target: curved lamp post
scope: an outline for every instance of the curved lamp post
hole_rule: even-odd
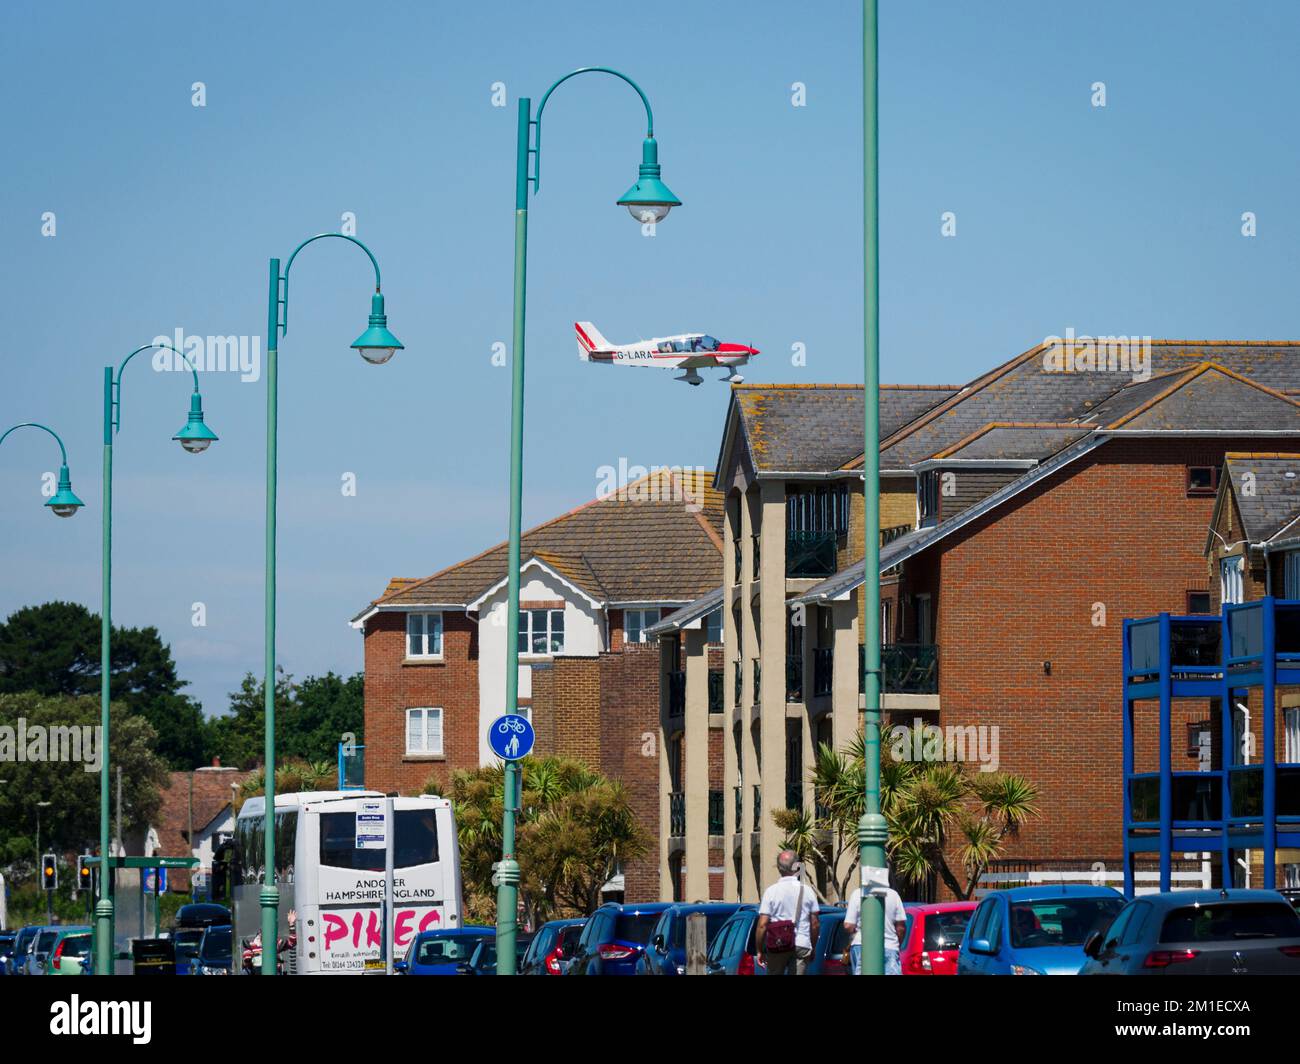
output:
[[[615,202],[625,207],[638,222],[648,224],[662,221],[673,207],[681,203],[661,180],[651,107],[645,94],[633,80],[615,70],[601,66],[576,69],[553,83],[542,98],[533,119],[530,98],[522,97],[518,101],[511,424],[511,442],[506,671],[506,702],[503,712],[518,711],[518,650],[525,359],[526,264],[529,183],[536,194],[540,186],[541,121],[546,105],[557,86],[582,73],[605,73],[620,79],[634,89],[645,107],[647,128],[637,182]],[[497,873],[497,974],[516,974],[517,897],[520,874],[515,854],[515,807],[520,791],[520,767],[513,760],[505,766],[502,858]],[[529,158],[533,158],[533,170],[529,173]]]
[[[63,518],[71,517],[85,504],[72,492],[65,448],[62,440],[53,430],[42,424],[29,422],[15,425],[0,435],[0,444],[12,433],[21,428],[33,428],[41,430],[52,436],[59,445],[61,456],[61,462],[56,493],[44,504],[57,516]]]
[[[306,239],[291,253],[281,273],[279,258],[270,258],[267,338],[267,438],[265,585],[264,767],[265,783],[265,840],[263,885],[259,895],[261,910],[262,975],[276,974],[279,893],[275,883],[275,709],[274,698],[275,673],[277,457],[278,407],[278,339],[287,332],[289,272],[298,254],[310,243],[327,238],[343,239],[359,247],[371,261],[376,279],[367,329],[350,345],[370,364],[383,364],[404,347],[388,329],[379,265],[369,248],[356,238],[338,233],[321,233]]]
[[[186,424],[171,437],[190,453],[201,453],[218,438],[204,422],[197,370],[188,358],[169,344],[151,344],[139,347],[126,356],[115,372],[112,366],[104,367],[103,410],[103,457],[101,635],[101,708],[100,857],[99,899],[95,907],[96,921],[95,935],[96,951],[94,970],[97,974],[112,975],[114,967],[114,926],[113,869],[110,863],[110,797],[109,752],[111,680],[111,627],[113,439],[121,424],[121,381],[126,367],[137,355],[150,350],[168,350],[183,360],[192,373],[193,390]]]

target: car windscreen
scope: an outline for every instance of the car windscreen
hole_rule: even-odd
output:
[[[363,871],[383,871],[385,867],[385,850],[381,848],[356,848],[356,812],[326,812],[319,815],[320,827],[319,861],[322,866]],[[434,808],[398,810],[395,815],[396,829],[394,840],[394,867],[400,869],[438,861],[438,842]]]
[[[481,936],[464,935],[450,936],[428,936],[419,940],[416,956],[416,963],[422,965],[451,964],[469,960],[480,943],[492,936],[486,934]]]
[[[706,943],[711,943],[715,938],[719,930],[730,916],[732,912],[726,911],[705,913]],[[671,948],[684,949],[689,916],[684,915],[674,917]]]
[[[203,938],[198,956],[199,962],[217,965],[230,962],[232,955],[232,932],[230,928],[218,930],[210,930]]]
[[[613,936],[616,940],[644,945],[648,942],[655,926],[658,924],[661,914],[657,912],[650,913],[620,913],[615,922]]]
[[[185,958],[192,957],[196,954],[204,933],[202,928],[177,928],[172,935],[175,946],[175,954],[177,958]]]
[[[1022,949],[1081,945],[1093,930],[1103,930],[1125,903],[1121,897],[1065,897],[1060,898],[1013,902],[1010,906],[1010,940],[1013,948]]]
[[[931,913],[924,918],[925,939],[923,948],[928,951],[954,950],[960,948],[972,912],[966,911]]]
[[[1165,917],[1159,941],[1163,943],[1206,942],[1222,942],[1262,938],[1300,938],[1300,916],[1288,905],[1278,902],[1226,902],[1175,909]]]

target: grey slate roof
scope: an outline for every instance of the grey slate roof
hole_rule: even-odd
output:
[[[678,631],[686,625],[707,615],[722,605],[724,588],[720,586],[705,595],[678,609],[656,624],[645,628],[646,635],[653,637]]]
[[[756,472],[761,473],[838,471],[861,454],[864,412],[863,389],[860,385],[811,384],[733,384],[733,408]],[[880,388],[880,422],[882,439],[904,427],[927,410],[957,394],[959,388],[948,386],[886,385]]]
[[[974,438],[941,452],[936,457],[958,460],[1044,460],[1093,431],[1089,426],[1049,423],[1043,425],[994,423],[978,433]]]
[[[1242,523],[1245,537],[1252,543],[1259,543],[1273,538],[1284,532],[1287,538],[1298,533],[1297,527],[1292,524],[1300,514],[1300,454],[1232,452],[1225,456],[1225,465]]]

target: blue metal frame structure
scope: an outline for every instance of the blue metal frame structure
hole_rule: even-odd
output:
[[[1239,604],[1226,604],[1219,616],[1160,615],[1123,621],[1123,816],[1125,895],[1133,897],[1135,855],[1158,853],[1161,891],[1170,890],[1174,852],[1219,852],[1221,887],[1232,887],[1234,850],[1262,850],[1264,886],[1276,883],[1276,850],[1300,847],[1300,763],[1278,763],[1276,745],[1277,687],[1300,686],[1300,602],[1269,597]],[[1174,772],[1172,768],[1172,704],[1178,698],[1219,699],[1220,709],[1218,767],[1211,771]],[[1240,764],[1234,736],[1233,704],[1257,687],[1261,692],[1262,746],[1256,763]],[[1159,701],[1159,771],[1134,772],[1134,709],[1137,701]],[[1159,791],[1153,820],[1150,790],[1153,781]],[[1135,809],[1135,791],[1143,797]],[[1284,785],[1279,809],[1279,781]]]

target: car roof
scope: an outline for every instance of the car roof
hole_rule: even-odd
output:
[[[1165,908],[1215,904],[1225,902],[1267,902],[1290,905],[1286,898],[1279,896],[1278,892],[1265,889],[1244,889],[1215,890],[1182,890],[1140,895],[1132,900],[1149,902]]]
[[[986,897],[995,895],[1004,897],[1011,901],[1028,901],[1041,900],[1046,901],[1063,897],[1123,898],[1122,894],[1110,887],[1079,884],[1058,883],[1056,884],[1044,884],[990,891]]]
[[[663,912],[678,903],[664,902],[656,902],[654,903],[608,903],[600,908],[609,908],[621,915],[655,914]]]
[[[432,929],[427,929],[418,933],[418,937],[447,936],[454,936],[470,934],[480,935],[487,934],[495,934],[495,927],[469,925],[454,928]]]
[[[737,904],[733,903],[717,901],[697,902],[688,903],[684,902],[672,903],[668,908],[677,913],[687,914],[694,913],[709,913],[724,910],[729,912],[737,909]]]
[[[905,903],[906,912],[926,915],[953,912],[971,911],[979,905],[976,900],[930,903]]]

